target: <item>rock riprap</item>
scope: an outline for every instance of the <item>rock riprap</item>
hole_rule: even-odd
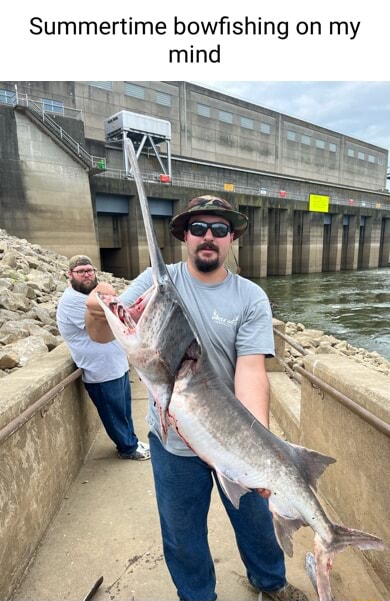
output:
[[[302,323],[286,322],[286,334],[292,338],[308,353],[313,354],[334,354],[346,357],[349,357],[358,362],[387,375],[390,375],[390,361],[383,357],[377,351],[369,351],[363,348],[354,347],[344,340],[341,340],[320,330],[306,328]],[[303,365],[303,357],[301,353],[293,347],[286,343],[285,352],[285,361],[292,369],[296,364]]]
[[[68,258],[38,245],[10,235],[4,230],[0,228],[0,378],[4,377],[27,364],[44,356],[63,341],[58,331],[55,318],[58,301],[68,284],[66,274],[68,266]],[[129,282],[105,272],[98,272],[98,280],[109,282],[120,292]]]
[[[44,356],[62,342],[55,320],[57,303],[68,284],[66,275],[68,264],[68,258],[19,238],[10,235],[4,230],[0,229],[0,378],[4,377],[27,364]],[[304,324],[287,322],[285,332],[310,353],[334,353],[349,357],[390,376],[390,362],[377,353],[354,347],[347,342],[336,338],[322,331],[305,328]],[[98,280],[111,283],[118,292],[122,291],[130,282],[106,272],[98,272]],[[286,343],[285,360],[290,367],[302,363],[302,355],[292,347]]]

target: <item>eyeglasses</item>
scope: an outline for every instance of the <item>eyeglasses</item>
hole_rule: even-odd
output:
[[[207,223],[205,222],[197,221],[193,222],[187,226],[187,229],[193,236],[200,237],[204,236],[209,228],[215,238],[221,238],[226,237],[231,230],[230,225],[220,222]]]
[[[87,275],[91,275],[95,273],[96,273],[97,270],[94,268],[90,268],[88,269],[82,269],[75,271],[77,270],[71,270],[71,272],[81,276]]]

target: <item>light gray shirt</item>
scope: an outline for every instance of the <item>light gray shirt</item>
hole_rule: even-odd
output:
[[[82,368],[83,372],[82,379],[87,383],[99,383],[121,378],[129,369],[127,356],[124,350],[117,341],[106,343],[97,343],[90,338],[85,328],[85,319],[87,295],[81,293],[69,287],[64,292],[59,302],[57,310],[57,324],[61,334],[68,346],[72,357],[77,367]]]
[[[274,345],[271,308],[266,294],[259,286],[248,280],[229,272],[224,281],[216,284],[206,284],[191,276],[186,262],[167,265],[171,278],[194,321],[203,344],[216,371],[233,392],[236,357],[247,355],[262,354],[270,356],[274,355]],[[134,280],[132,284],[120,297],[126,306],[130,305],[153,284],[151,268],[148,268]],[[193,453],[170,427],[166,447],[168,451],[181,455],[193,455]],[[152,431],[161,439],[158,413],[152,398],[149,402],[148,422]]]

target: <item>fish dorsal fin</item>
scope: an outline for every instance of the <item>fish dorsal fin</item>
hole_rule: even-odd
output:
[[[307,526],[306,522],[300,519],[288,519],[283,517],[276,512],[272,506],[272,501],[270,501],[270,509],[272,513],[276,537],[280,546],[289,557],[293,557],[293,549],[292,534],[302,526]]]
[[[241,496],[242,496],[251,490],[249,489],[234,481],[233,481],[223,474],[220,471],[216,470],[217,477],[223,491],[227,497],[231,502],[236,509],[238,509]]]
[[[329,465],[336,462],[336,459],[313,450],[297,445],[289,443],[292,448],[293,446],[294,456],[294,461],[309,484],[316,492],[317,488],[317,480],[323,473],[328,466]]]

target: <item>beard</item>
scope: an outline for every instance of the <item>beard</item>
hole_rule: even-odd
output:
[[[87,295],[97,286],[98,282],[96,276],[92,281],[88,282],[79,282],[75,280],[71,280],[71,284],[74,290],[83,294]]]
[[[199,245],[197,249],[197,253],[202,250],[212,250],[216,252],[218,256],[212,259],[204,259],[200,258],[198,254],[196,254],[195,259],[195,265],[198,270],[203,273],[211,272],[216,270],[220,267],[219,256],[219,248],[212,243],[204,243]]]

